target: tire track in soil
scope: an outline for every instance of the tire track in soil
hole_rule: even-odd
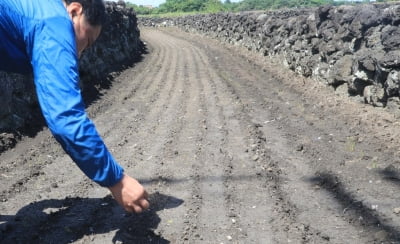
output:
[[[47,150],[47,145],[52,144],[52,140],[47,136],[39,146],[31,146],[22,154],[15,155],[11,152],[6,152],[2,155],[5,159],[1,161],[0,173],[3,185],[1,189],[0,198],[0,202],[5,202],[19,194],[27,191],[26,185],[34,182],[36,178],[43,174],[42,168],[56,160],[57,151],[53,151]]]
[[[309,241],[312,236],[321,236],[324,241],[330,240],[334,243],[341,243],[343,239],[354,242],[364,243],[371,242],[379,242],[380,238],[375,234],[371,235],[365,235],[361,229],[366,228],[371,230],[381,236],[385,236],[382,232],[388,230],[387,239],[390,243],[397,238],[396,233],[393,228],[385,226],[385,224],[379,224],[375,227],[376,219],[374,222],[372,215],[368,210],[363,214],[362,206],[355,217],[350,217],[350,222],[352,226],[348,226],[349,222],[348,215],[339,220],[337,211],[332,211],[329,207],[337,205],[337,201],[342,202],[342,198],[347,196],[336,195],[337,200],[325,194],[319,194],[315,192],[317,187],[331,184],[333,189],[335,184],[341,184],[339,178],[334,181],[330,180],[336,177],[329,173],[324,173],[332,170],[323,163],[319,157],[325,157],[324,161],[335,161],[335,155],[331,153],[343,151],[343,145],[338,145],[327,140],[331,154],[327,152],[324,144],[310,145],[310,149],[313,148],[312,157],[299,158],[295,160],[296,156],[292,152],[283,151],[278,145],[286,144],[294,147],[297,146],[287,142],[285,138],[290,138],[290,133],[302,133],[289,121],[296,121],[296,117],[303,117],[304,121],[308,121],[311,117],[312,122],[319,120],[311,115],[305,116],[289,107],[288,111],[284,111],[281,105],[280,109],[283,114],[293,115],[281,121],[285,126],[285,134],[282,134],[283,140],[275,137],[273,146],[269,145],[267,149],[275,151],[273,158],[276,163],[280,162],[281,168],[292,169],[296,169],[301,174],[296,174],[294,170],[285,170],[285,177],[289,178],[290,182],[281,182],[281,188],[286,190],[281,192],[290,198],[285,199],[292,202],[300,203],[295,205],[294,219],[303,219],[298,228],[306,231],[302,234],[305,241]],[[302,130],[312,134],[315,139],[320,135],[328,136],[327,130],[329,122],[325,122],[322,128],[318,126],[314,123],[310,122],[303,126]],[[316,206],[322,210],[320,215],[329,215],[322,221],[315,219],[309,219],[306,212],[310,212],[313,207],[303,203],[304,199],[308,199],[312,202],[316,202]],[[312,181],[304,182],[305,175],[316,175],[317,180],[314,185]],[[275,91],[281,101],[287,101],[288,97],[281,91]],[[347,206],[352,205],[358,201],[357,199],[349,199],[345,204],[346,208],[343,210],[343,214],[346,210]],[[274,137],[274,133],[266,126],[262,126],[262,129],[265,133]],[[294,188],[302,189],[301,196],[289,189]],[[298,167],[308,161],[311,166],[303,167]],[[261,77],[253,77],[249,80],[256,80],[261,81]],[[320,179],[319,175],[325,175],[329,176],[325,181],[323,176]],[[265,121],[265,118],[259,117],[256,121]],[[280,155],[276,155],[277,152],[282,155],[288,155],[289,157],[284,158]],[[343,233],[343,225],[349,230]],[[255,102],[257,103],[261,101],[266,103],[265,99],[261,99]],[[317,202],[314,198],[319,195],[320,198]],[[242,90],[240,86],[237,84],[238,90]],[[289,100],[290,104],[296,99]],[[273,118],[277,118],[275,111]],[[327,203],[327,207],[320,206]],[[364,227],[367,222],[372,223]],[[335,223],[327,225],[326,222]],[[294,91],[290,94],[293,98]],[[295,201],[302,197],[301,201]],[[337,231],[331,231],[336,227]],[[314,171],[309,167],[314,167]],[[336,232],[333,236],[331,232]],[[394,234],[393,238],[389,235]],[[272,106],[278,106],[276,103]],[[325,199],[331,199],[327,202]],[[296,178],[300,179],[295,182]],[[361,219],[365,218],[365,222]],[[342,134],[345,131],[341,130]],[[296,194],[298,199],[295,199]],[[339,240],[336,239],[340,236]],[[308,189],[306,192],[304,189]]]
[[[161,69],[157,74],[155,78],[147,78],[142,81],[145,86],[137,88],[136,94],[140,97],[140,101],[137,105],[131,102],[137,98],[133,98],[124,102],[124,106],[119,109],[123,112],[120,114],[110,111],[111,115],[110,116],[111,121],[118,121],[111,126],[109,132],[112,133],[112,138],[109,142],[113,147],[114,145],[113,151],[120,150],[124,150],[124,146],[132,139],[133,131],[139,130],[135,127],[139,122],[148,121],[150,122],[152,127],[148,131],[153,131],[160,122],[159,118],[146,119],[146,116],[152,116],[153,113],[158,115],[163,108],[158,103],[166,102],[167,105],[169,101],[164,101],[160,99],[157,100],[163,90],[170,89],[170,87],[164,88],[165,84],[163,81],[165,77],[169,78],[171,75],[172,66],[167,66],[167,68]],[[127,128],[113,132],[113,128],[117,128]]]
[[[142,143],[139,145],[135,143],[128,143],[124,146],[129,150],[139,150],[143,157],[136,160],[143,161],[135,167],[135,171],[144,173],[140,175],[143,183],[157,183],[150,186],[151,191],[155,191],[162,190],[163,193],[168,192],[168,180],[173,173],[164,166],[170,163],[166,160],[170,155],[174,155],[175,151],[171,152],[169,146],[180,133],[186,104],[187,96],[185,92],[187,84],[183,77],[177,75],[182,72],[182,69],[187,61],[187,51],[183,49],[177,44],[168,47],[167,49],[176,52],[167,52],[166,55],[172,55],[172,58],[168,58],[168,62],[172,65],[167,69],[168,73],[157,83],[165,83],[166,85],[154,83],[155,85],[146,89],[143,96],[148,98],[151,102],[148,108],[149,112],[143,116],[143,122],[138,129],[138,133],[132,136],[135,138],[141,138]],[[162,235],[164,227],[160,226],[157,234]],[[139,97],[134,99],[133,104],[139,100]],[[164,40],[158,37],[154,40]]]
[[[229,212],[224,209],[216,211],[217,215],[208,213],[202,209],[205,209],[212,212],[209,208],[201,205],[215,205],[212,207],[224,205],[226,209],[226,204],[215,204],[216,201],[212,199],[203,198],[208,196],[210,192],[207,192],[210,187],[206,187],[208,181],[201,178],[209,178],[203,173],[201,174],[195,174],[195,186],[200,185],[204,187],[194,187],[194,195],[193,195],[195,199],[191,205],[195,206],[195,208],[190,210],[187,216],[192,216],[190,219],[193,221],[188,221],[188,227],[184,233],[184,236],[181,238],[190,242],[195,240],[206,241],[199,233],[206,232],[210,233],[209,230],[205,231],[203,226],[214,226],[210,222],[210,216],[213,216],[214,219],[217,216],[225,216],[223,215],[236,216],[232,213],[221,214],[221,212]],[[201,102],[200,111],[207,111],[208,113],[204,115],[202,120],[203,126],[203,132],[205,127],[207,131],[211,131],[214,133],[211,133],[212,137],[216,137],[222,141],[223,136],[218,137],[216,131],[212,131],[212,125],[209,121],[210,119],[207,120],[203,118],[216,118],[221,117],[221,111],[215,111],[210,112],[211,108],[215,107],[216,101],[215,99],[210,101],[210,97],[216,92],[211,90],[215,89],[215,84],[211,84],[204,83],[204,80],[207,80],[212,83],[211,75],[209,70],[207,70],[208,75],[204,79],[196,78],[203,81],[203,84],[199,87],[200,94],[204,94],[201,97],[203,101]],[[206,161],[202,155],[206,154],[208,155],[210,153],[203,153],[200,151],[206,151],[199,148],[196,154],[200,160],[194,166],[194,172],[201,172],[203,167],[202,162]],[[232,168],[232,166],[229,162],[233,156],[227,156],[225,155],[223,160],[219,159],[215,161],[222,161],[224,166],[228,160],[228,165],[222,167]],[[204,135],[200,135],[196,141],[209,141],[211,136]],[[225,217],[224,221],[218,223],[224,223],[223,226],[231,226],[231,219]],[[227,233],[221,233],[221,230],[219,228],[219,233],[215,233],[215,235],[220,235],[219,238],[221,240],[225,240]],[[193,73],[197,74],[203,74],[205,68],[204,64],[207,65],[203,60],[202,65],[200,70]],[[216,195],[229,196],[225,199],[228,199],[235,194],[229,193],[231,194],[213,194],[214,197]],[[222,182],[221,178],[215,177],[214,181],[218,182]],[[211,238],[211,240],[216,240],[215,236],[210,236],[206,238]],[[204,93],[205,87],[208,87],[207,92]],[[200,56],[198,51],[195,57]],[[216,232],[215,227],[211,232]],[[222,124],[219,122],[213,122],[216,124]],[[205,98],[206,96],[208,100],[208,104]],[[211,154],[215,155],[216,151]],[[221,172],[224,170],[220,170],[217,172]],[[216,192],[222,193],[220,190]],[[233,235],[229,231],[228,234]],[[221,146],[219,151],[222,151]],[[217,139],[212,141],[218,141]],[[212,144],[214,148],[216,146]],[[219,155],[222,152],[218,152]],[[210,168],[214,170],[216,168]],[[224,183],[228,186],[229,184]],[[205,140],[201,138],[206,138]],[[241,229],[240,227],[236,229]],[[209,149],[207,150],[214,151]],[[224,134],[226,134],[226,130]],[[196,111],[195,109],[192,110]],[[229,170],[226,171],[229,172]],[[232,237],[235,238],[235,236]]]
[[[178,185],[174,186],[174,192],[178,193],[183,191],[187,199],[192,199],[189,205],[190,207],[185,213],[181,213],[181,219],[185,223],[179,222],[182,227],[180,241],[188,241],[194,239],[203,239],[199,235],[195,233],[197,228],[197,221],[192,221],[192,217],[196,219],[201,206],[202,193],[198,186],[199,184],[198,178],[202,175],[198,174],[200,161],[199,159],[203,153],[201,151],[201,144],[204,139],[202,133],[198,135],[198,131],[204,130],[204,115],[200,116],[196,113],[202,113],[205,109],[203,105],[198,105],[192,102],[186,102],[189,98],[193,101],[197,101],[201,104],[204,98],[199,98],[203,88],[192,87],[177,91],[186,93],[184,100],[179,102],[186,105],[177,111],[184,111],[184,115],[179,114],[175,117],[181,118],[181,122],[173,123],[171,131],[163,152],[160,158],[166,158],[162,161],[171,160],[161,165],[168,165],[176,160],[175,164],[185,164],[189,163],[194,170],[187,172],[178,174],[174,172],[162,172],[164,175],[161,180],[166,179],[162,184],[163,188],[168,187],[168,183],[169,179],[164,176],[170,176],[175,175],[183,179],[189,180],[182,180]],[[198,79],[193,80],[187,71],[192,69],[192,64],[191,60],[193,56],[190,52],[183,55],[183,57],[191,57],[185,59],[186,65],[181,64],[177,67],[188,67],[184,70],[176,73],[180,74],[178,80],[184,79],[186,85],[200,84]],[[180,43],[179,48],[185,50],[189,50],[186,43]],[[184,155],[185,153],[189,155],[183,159],[181,163],[176,155]],[[183,141],[185,145],[174,145],[174,140]],[[158,136],[167,130],[163,127],[161,130],[154,133]],[[193,153],[197,149],[196,158],[194,163],[193,159]],[[159,232],[168,231],[168,226],[166,226],[164,231],[161,227]],[[177,106],[169,106],[175,111]],[[193,104],[193,106],[186,108],[187,104]],[[194,128],[185,128],[193,124]],[[176,216],[174,217],[170,216],[177,222]],[[191,146],[186,145],[187,140]],[[169,160],[169,155],[174,156]],[[173,113],[173,111],[167,111],[167,113]],[[153,150],[155,153],[160,150]],[[194,177],[194,181],[189,179]],[[192,189],[189,193],[187,189]],[[160,174],[159,170],[156,175]],[[161,123],[164,124],[170,125],[167,123]],[[184,124],[186,127],[182,128]],[[175,229],[172,233],[176,232]],[[197,74],[196,70],[194,73]]]
[[[221,137],[219,115],[215,108],[215,101],[213,101],[213,94],[209,88],[210,78],[207,73],[207,68],[199,59],[199,53],[195,48],[191,47],[193,51],[191,58],[194,66],[192,80],[197,83],[198,88],[193,90],[198,91],[197,97],[198,107],[191,111],[198,111],[199,116],[196,122],[199,126],[199,132],[198,137],[195,141],[197,142],[197,149],[195,155],[195,160],[192,166],[194,176],[193,193],[193,203],[194,209],[188,213],[188,226],[183,239],[189,243],[196,242],[202,242],[219,241],[224,240],[226,235],[229,234],[226,226],[229,226],[229,219],[225,217],[226,209],[223,197],[225,189],[222,183],[224,177],[223,172],[224,163],[221,159],[220,152]],[[186,46],[191,46],[188,42]],[[204,233],[210,233],[205,236]]]
[[[274,235],[274,243],[280,242],[286,239],[291,242],[298,243],[307,243],[316,241],[319,243],[326,242],[328,238],[320,233],[317,229],[310,228],[310,224],[299,222],[298,211],[297,206],[293,203],[284,190],[284,179],[289,176],[281,169],[283,165],[279,160],[285,161],[286,159],[272,151],[267,140],[266,135],[274,137],[272,141],[276,144],[282,144],[281,140],[273,133],[273,129],[261,129],[266,126],[260,124],[261,121],[271,120],[270,115],[264,117],[258,118],[254,115],[265,113],[265,111],[252,111],[258,108],[252,104],[263,104],[268,96],[264,94],[257,95],[264,98],[258,100],[253,98],[257,92],[250,93],[253,97],[242,106],[244,115],[242,120],[247,122],[250,136],[249,142],[253,143],[249,146],[255,154],[254,156],[261,165],[262,171],[256,173],[264,179],[269,179],[265,182],[270,190],[271,197],[275,202],[274,213],[279,215],[273,218],[271,222]],[[262,82],[262,79],[250,73],[245,73],[249,69],[235,69],[236,74],[223,75],[226,79],[228,86],[232,89],[232,93],[239,97],[250,98],[249,94],[244,95],[244,90],[248,90],[253,85],[246,81],[235,82],[242,77],[248,77],[249,81]],[[290,155],[290,152],[285,152],[280,149],[280,153]],[[224,64],[222,68],[229,67],[229,64]],[[218,67],[215,62],[213,67]],[[285,99],[280,98],[282,102]],[[263,133],[267,131],[271,133]],[[278,219],[277,223],[274,219]]]
[[[96,114],[107,109],[117,102],[124,105],[124,101],[127,100],[136,94],[137,90],[142,88],[145,85],[150,85],[152,80],[146,82],[146,74],[151,71],[157,77],[160,72],[162,72],[164,65],[163,65],[166,61],[166,56],[164,55],[166,50],[164,46],[160,46],[160,48],[152,51],[152,55],[148,57],[147,61],[136,64],[136,70],[128,69],[122,72],[119,76],[115,77],[113,85],[114,89],[106,91],[105,94],[106,94],[105,99],[97,100],[94,105],[90,106],[87,110],[89,117],[96,117]],[[115,82],[121,82],[130,77],[135,77],[135,79],[131,79],[132,84],[129,86],[115,86]],[[154,67],[159,67],[159,69],[154,69]],[[119,94],[117,96],[111,94]],[[157,57],[164,57],[160,58]]]
[[[265,79],[267,75],[259,76],[260,72],[245,73],[252,68],[236,69],[232,58],[211,49],[211,55],[220,55],[231,62],[220,60],[213,63],[214,68],[220,66],[224,69],[232,72],[228,81],[239,81],[235,86],[238,94],[245,98],[257,98],[246,102],[249,112],[258,124],[266,121],[270,122],[269,118],[261,116],[267,109],[265,104],[278,109],[271,109],[272,118],[276,118],[281,113],[288,117],[279,122],[285,126],[286,133],[281,135],[284,139],[272,131],[278,131],[282,127],[274,128],[267,126],[256,126],[255,134],[260,133],[256,130],[262,130],[263,134],[273,137],[273,144],[264,144],[272,156],[275,165],[280,165],[289,170],[284,171],[284,176],[290,178],[289,182],[277,182],[285,190],[280,193],[287,196],[283,201],[288,201],[289,207],[284,205],[283,211],[290,210],[291,221],[285,221],[296,232],[300,232],[303,242],[315,241],[316,236],[323,241],[329,241],[335,243],[343,243],[343,240],[360,243],[372,242],[397,243],[398,237],[398,231],[394,223],[384,223],[393,221],[386,217],[387,213],[381,213],[382,217],[377,216],[376,211],[367,209],[370,208],[364,204],[358,204],[357,196],[346,192],[338,177],[325,173],[329,165],[323,165],[320,158],[315,159],[316,155],[327,157],[325,161],[335,161],[335,152],[342,152],[345,158],[349,156],[343,151],[344,145],[326,140],[326,144],[306,145],[313,149],[312,153],[304,158],[298,157],[290,151],[283,150],[278,146],[286,144],[295,148],[296,144],[287,141],[291,133],[297,136],[304,131],[311,132],[315,138],[320,135],[326,135],[333,136],[327,131],[331,130],[338,134],[343,133],[348,128],[340,124],[343,119],[347,125],[346,119],[341,116],[339,120],[329,119],[330,114],[325,114],[326,118],[317,118],[313,111],[308,111],[303,109],[308,103],[303,104],[300,111],[293,105],[301,106],[294,102],[305,99],[297,96],[296,92],[289,85],[287,93],[273,80]],[[314,189],[309,189],[312,181],[305,182],[305,175],[317,175],[317,184],[313,185]],[[271,92],[264,92],[272,90],[272,94],[277,96],[279,102],[286,102],[287,106],[272,101],[265,95]],[[310,206],[300,201],[293,205],[293,200],[299,200],[299,198],[309,199],[315,206]],[[312,219],[308,215],[315,211],[318,206],[317,212],[325,218]],[[308,189],[300,195],[290,188]],[[352,208],[353,214],[344,214],[349,206],[358,206]],[[306,169],[310,166],[298,167],[308,161],[314,170]],[[321,193],[316,190],[320,186],[324,187],[328,193]],[[299,132],[297,123],[306,121],[306,125],[302,125]],[[337,191],[333,197],[329,193],[332,190]],[[352,175],[343,175],[343,176],[355,180]],[[251,104],[258,104],[265,105],[261,108]],[[339,208],[338,203],[343,204],[344,210]],[[275,153],[286,154],[285,158]],[[305,222],[295,223],[300,218]],[[385,158],[385,155],[376,154],[381,158]],[[267,82],[271,82],[274,86],[268,86]],[[319,175],[329,175],[325,179]],[[296,174],[294,169],[299,170],[300,174]],[[314,199],[318,195],[319,203]],[[348,231],[343,232],[344,225]],[[337,112],[333,116],[340,116]],[[337,183],[341,187],[334,187]],[[364,229],[370,230],[365,233]],[[387,152],[390,156],[393,153]],[[295,205],[300,205],[300,209]]]
[[[201,199],[197,186],[197,172],[190,170],[197,161],[193,155],[202,139],[198,135],[200,121],[198,115],[192,116],[193,112],[198,113],[198,107],[193,108],[192,104],[196,105],[196,101],[198,101],[199,91],[197,88],[192,86],[196,84],[192,78],[188,71],[192,68],[193,63],[191,59],[193,56],[192,52],[186,43],[178,42],[179,49],[185,51],[184,58],[184,63],[181,67],[185,68],[176,74],[180,79],[184,80],[185,85],[185,89],[178,91],[185,94],[185,99],[181,101],[183,105],[182,109],[179,109],[181,113],[179,117],[180,121],[177,128],[172,130],[174,136],[168,142],[164,152],[165,166],[160,174],[167,176],[166,187],[172,187],[169,191],[176,194],[187,201],[181,211],[163,216],[172,222],[160,230],[167,235],[178,231],[175,236],[172,236],[170,240],[179,243],[189,239],[193,228],[196,228],[192,221],[193,215],[198,209],[198,200]],[[177,172],[170,167],[172,164],[182,165],[182,168]],[[188,125],[193,125],[195,128],[187,130]],[[168,182],[174,183],[175,180],[180,181],[172,185]],[[191,99],[193,102],[187,102]],[[165,39],[164,35],[161,39]],[[174,109],[173,105],[171,108]]]
[[[220,152],[223,151],[226,176],[224,182],[227,192],[225,197],[229,220],[231,221],[231,229],[233,232],[230,237],[234,240],[240,240],[247,243],[271,243],[272,232],[265,227],[268,223],[267,219],[271,214],[271,208],[272,208],[265,197],[268,193],[263,185],[263,179],[257,176],[261,167],[247,154],[248,150],[246,143],[249,139],[247,133],[250,123],[242,120],[246,117],[242,110],[243,105],[235,93],[229,91],[229,87],[223,82],[223,78],[218,74],[216,69],[209,61],[204,52],[199,52],[199,56],[206,67],[214,67],[208,69],[211,85],[216,98],[214,103],[218,105],[221,120],[224,124],[224,135],[221,139],[225,142]],[[251,219],[251,228],[248,228],[250,224],[247,219]],[[255,188],[259,194],[254,194]],[[256,224],[258,228],[254,228]]]
[[[196,115],[193,120],[190,114],[199,110],[191,106],[194,102],[186,102],[190,99],[196,101],[198,89],[193,88],[193,84],[188,73],[188,69],[192,63],[190,62],[191,52],[183,43],[179,43],[179,49],[185,50],[185,65],[180,67],[186,67],[178,76],[185,76],[178,79],[184,79],[186,89],[181,91],[185,93],[185,100],[182,101],[183,105],[179,126],[166,147],[164,154],[165,161],[163,171],[167,179],[165,187],[171,187],[170,191],[181,198],[185,199],[184,207],[179,211],[172,214],[166,214],[164,217],[171,221],[171,225],[164,226],[161,231],[165,232],[166,235],[176,232],[174,237],[168,238],[173,242],[181,242],[185,239],[187,239],[186,235],[189,230],[186,226],[190,226],[189,221],[190,212],[196,208],[191,199],[198,196],[193,188],[196,184],[194,178],[197,176],[190,170],[193,164],[194,159],[193,155],[196,150],[198,126],[200,121]],[[170,167],[172,164],[181,165],[180,170],[177,172]],[[188,125],[193,125],[194,129],[187,130]],[[172,185],[168,182],[174,183],[177,179],[179,182]],[[182,146],[180,143],[184,143]],[[167,155],[173,155],[172,157]]]
[[[138,176],[157,183],[149,186],[150,192],[161,191],[163,194],[168,192],[168,182],[163,180],[167,178],[171,172],[165,171],[165,161],[166,155],[172,154],[167,149],[179,132],[181,124],[180,122],[184,108],[185,103],[182,102],[185,95],[183,92],[186,85],[182,79],[177,76],[185,62],[184,61],[185,53],[177,52],[166,52],[166,56],[170,66],[157,82],[143,91],[143,97],[148,97],[143,101],[150,101],[148,108],[148,113],[144,114],[143,119],[143,123],[139,126],[137,134],[132,137],[137,138],[143,138],[140,145],[129,143],[125,146],[128,150],[138,148],[142,152],[143,157],[133,173],[137,175],[136,171],[144,173]],[[169,45],[166,50],[179,50],[177,45]],[[157,235],[163,236],[162,225],[157,229]]]
[[[244,137],[237,141],[238,144],[242,141],[247,141],[247,152],[251,152],[254,170],[251,175],[257,175],[259,182],[250,182],[246,184],[241,192],[252,192],[249,186],[263,186],[266,195],[275,201],[275,206],[260,206],[258,208],[262,210],[255,215],[248,211],[243,211],[242,215],[247,217],[254,215],[251,231],[251,241],[255,242],[262,240],[261,242],[274,243],[279,242],[286,239],[290,242],[300,243],[306,243],[308,235],[316,235],[310,228],[301,223],[297,223],[296,206],[288,200],[282,189],[282,172],[277,161],[271,159],[273,154],[271,150],[266,146],[266,136],[260,128],[262,125],[257,123],[251,112],[252,108],[241,101],[242,94],[236,90],[246,88],[242,87],[238,88],[238,84],[235,84],[235,78],[245,76],[243,75],[230,75],[229,79],[223,72],[223,70],[219,70],[221,72],[221,77],[224,77],[232,95],[236,97],[236,103],[239,104],[240,110],[235,112],[233,115],[239,122],[236,126],[240,131],[248,131],[247,140]],[[261,199],[256,199],[260,197],[249,194],[244,194],[244,196],[239,196],[242,200],[236,199],[232,202],[241,203],[259,203]],[[271,219],[259,219],[260,229],[255,229],[254,225],[258,216],[261,216],[267,212],[270,212],[269,216],[273,216]],[[265,224],[271,224],[271,228],[264,237],[260,237],[260,233],[265,233]],[[261,80],[257,78],[253,77],[249,79],[256,82]],[[217,70],[218,66],[214,64],[209,65]],[[279,223],[275,223],[275,219],[279,219]],[[238,161],[232,165],[239,165]],[[235,184],[230,183],[229,186],[235,186]],[[251,74],[246,74],[246,77],[251,76]],[[242,205],[241,209],[247,210]],[[247,70],[240,70],[239,72],[244,72]],[[242,173],[239,169],[236,173]],[[255,204],[252,208],[257,208]],[[322,239],[318,242],[323,243]],[[252,96],[246,96],[247,99]],[[264,111],[257,111],[261,113]],[[271,117],[267,116],[265,119]]]
[[[199,174],[202,170],[203,161],[207,161],[207,157],[203,155],[209,155],[211,151],[214,156],[217,149],[207,149],[207,151],[203,149],[203,144],[210,140],[212,133],[207,136],[204,135],[206,131],[211,130],[206,119],[215,117],[204,114],[214,106],[215,101],[208,102],[210,106],[206,105],[207,98],[212,93],[209,91],[204,93],[204,87],[202,83],[210,78],[208,77],[202,78],[198,75],[203,72],[204,67],[202,65],[201,69],[195,68],[193,73],[195,74],[196,78],[191,78],[189,75],[189,84],[198,84],[199,87],[191,87],[187,90],[191,93],[188,97],[192,98],[193,101],[199,101],[198,107],[192,108],[188,108],[185,112],[185,116],[182,116],[188,120],[181,124],[198,126],[200,127],[189,128],[190,133],[186,133],[185,128],[183,128],[183,133],[179,133],[179,137],[186,134],[190,135],[194,132],[201,131],[198,135],[194,134],[196,137],[193,144],[190,149],[185,149],[188,153],[195,151],[197,146],[196,161],[192,163],[193,171],[190,176],[194,178],[194,182],[189,186],[192,188],[191,197],[191,204],[188,205],[193,206],[187,210],[185,222],[187,223],[183,227],[181,239],[183,241],[191,241],[204,239],[199,233],[203,227],[208,225],[210,220],[210,216],[226,216],[219,212],[224,212],[224,204],[216,203],[212,199],[216,196],[225,195],[219,189],[217,194],[210,194],[210,188],[207,183],[211,178],[213,182],[220,182],[220,187],[218,189],[223,188],[222,182],[217,173],[217,177],[209,176],[203,173]],[[181,155],[182,146],[178,145],[173,145],[174,138],[178,138],[178,134],[174,133],[174,137],[170,140],[167,146],[170,145],[171,150],[168,153],[168,146],[165,150],[164,155],[159,157],[166,158],[172,153],[172,148],[178,148],[178,150],[174,150],[173,153]],[[187,75],[187,70],[192,70],[192,62],[199,63],[195,61],[190,62],[186,61],[187,67],[184,72],[179,72],[185,77]],[[182,55],[190,58],[186,60],[196,59],[197,54]],[[179,45],[180,49],[187,49],[188,43],[180,43]],[[186,116],[186,111],[195,111],[194,115],[191,114]],[[223,222],[228,223],[231,220],[225,217]],[[158,230],[161,232],[168,232],[168,228],[166,226],[165,230]],[[169,184],[167,178],[165,183],[164,181],[163,187]],[[220,197],[216,197],[217,201],[225,201]],[[208,213],[208,211],[215,211],[218,215]],[[154,133],[155,134],[163,133],[164,129],[163,127],[161,131]],[[221,236],[225,239],[225,234],[219,232]],[[219,174],[222,175],[223,170],[219,169]],[[216,174],[215,170],[210,170],[214,175]],[[213,208],[208,208],[207,204],[211,205]],[[222,206],[221,210],[216,206]],[[212,159],[211,161],[220,161],[218,160]],[[165,40],[165,38],[157,37],[158,38]],[[195,63],[194,68],[198,66]],[[218,211],[213,210],[215,207]],[[189,102],[186,104],[194,104]],[[209,199],[209,195],[213,196]],[[201,116],[197,115],[198,112]],[[216,114],[216,111],[212,112]],[[161,138],[165,138],[162,135]],[[192,136],[187,138],[193,138]],[[203,224],[207,222],[207,225]],[[217,153],[220,154],[219,150]],[[194,94],[193,92],[198,92]],[[182,139],[186,141],[185,138]]]
[[[224,226],[227,230],[220,234],[218,239],[222,242],[230,239],[235,240],[242,240],[249,243],[248,228],[241,223],[241,214],[255,205],[249,206],[248,202],[253,202],[258,204],[263,201],[260,199],[254,200],[254,196],[248,186],[257,185],[251,178],[252,175],[250,171],[243,172],[243,169],[249,161],[244,154],[245,150],[245,146],[237,142],[244,140],[245,136],[237,125],[238,121],[234,118],[235,110],[232,106],[234,100],[226,95],[226,87],[216,85],[221,83],[221,78],[216,74],[214,69],[212,69],[203,52],[196,47],[197,55],[202,63],[202,67],[206,68],[206,72],[199,72],[206,74],[205,81],[208,81],[205,86],[207,91],[208,102],[207,107],[214,107],[213,111],[208,117],[207,124],[207,128],[214,128],[214,130],[208,129],[210,138],[217,138],[212,140],[217,145],[219,144],[219,152],[214,152],[217,156],[215,162],[220,162],[221,166],[219,172],[223,172],[222,182],[219,178],[224,188],[224,194],[219,193],[220,197],[224,197],[224,210],[215,211],[216,216],[221,216],[223,212],[226,218],[217,225],[210,223],[210,226]],[[258,209],[252,212],[261,212],[265,214],[264,204],[260,204]],[[211,213],[208,218],[202,219],[206,225],[207,219],[213,219],[213,214]],[[258,232],[257,240],[263,242],[263,239]],[[221,232],[221,227],[217,228],[214,227],[214,231]],[[265,230],[263,235],[267,237]],[[212,118],[216,118],[214,122]],[[219,134],[216,130],[220,130]],[[218,149],[214,144],[214,148]]]
[[[159,90],[162,89],[163,83],[159,81],[161,81],[166,72],[170,67],[167,65],[163,65],[167,60],[168,56],[166,54],[166,50],[169,48],[165,46],[161,46],[161,50],[157,50],[148,62],[149,64],[146,68],[147,72],[154,72],[154,77],[150,76],[146,77],[144,73],[140,73],[139,76],[132,79],[133,83],[137,85],[133,88],[127,88],[131,91],[126,92],[127,87],[122,87],[120,90],[121,94],[116,97],[124,99],[121,101],[106,102],[111,106],[117,102],[123,103],[119,110],[117,110],[120,114],[110,109],[102,117],[110,116],[108,120],[104,120],[106,123],[99,125],[103,128],[105,128],[105,132],[102,133],[105,138],[111,133],[115,133],[114,127],[132,124],[132,121],[136,122],[140,117],[133,119],[123,119],[127,116],[131,116],[131,114],[136,114],[140,116],[142,112],[139,108],[149,106],[145,104],[140,104],[141,106],[137,108],[133,106],[128,106],[130,105],[129,100],[135,95],[143,96],[147,93],[142,92],[150,89],[148,88],[155,85],[159,86]],[[154,96],[157,96],[157,91],[152,92],[154,93],[147,95],[153,97],[148,103],[153,103],[155,99]],[[119,140],[118,145],[121,147],[126,140],[126,138],[121,142],[120,138],[116,137],[117,140]],[[159,54],[162,58],[152,64],[153,61]],[[126,76],[129,80],[129,76],[135,76],[135,74],[126,74]],[[154,67],[161,67],[158,69],[154,69]],[[143,101],[148,101],[145,99],[144,97]],[[122,134],[125,131],[121,130]]]

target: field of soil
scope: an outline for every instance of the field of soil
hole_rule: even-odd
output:
[[[25,138],[14,148],[0,154],[0,243],[251,243],[353,243],[400,243],[400,161],[399,156],[400,120],[382,109],[360,103],[358,99],[338,96],[334,91],[314,81],[295,75],[280,64],[264,62],[262,58],[238,48],[225,46],[215,41],[198,35],[185,33],[173,28],[153,29],[142,28],[141,32],[142,40],[146,42],[148,52],[139,63],[116,76],[111,88],[103,91],[100,98],[88,107],[88,112],[109,148],[128,174],[138,179],[150,193],[151,208],[141,214],[127,214],[119,207],[106,190],[88,180],[45,129],[34,136]]]

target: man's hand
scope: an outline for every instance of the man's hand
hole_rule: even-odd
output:
[[[131,212],[139,213],[145,210],[149,207],[148,194],[143,187],[138,181],[127,175],[124,175],[121,181],[115,185],[109,188],[114,198],[126,211]]]

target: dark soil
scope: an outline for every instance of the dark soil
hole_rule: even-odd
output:
[[[142,38],[147,43],[148,53],[141,62],[117,76],[109,89],[88,108],[88,112],[115,157],[124,167],[127,173],[139,180],[151,194],[151,209],[139,215],[125,213],[109,195],[107,190],[96,185],[86,178],[45,129],[34,137],[25,137],[13,147],[0,155],[0,243],[400,243],[400,180],[399,141],[400,123],[388,112],[336,94],[330,89],[317,82],[296,75],[277,62],[265,62],[264,58],[234,47],[228,47],[209,39],[170,28],[162,29],[141,29]]]

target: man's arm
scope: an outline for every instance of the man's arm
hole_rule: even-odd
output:
[[[142,186],[135,180],[124,174],[121,166],[116,162],[100,137],[93,123],[87,116],[81,94],[79,84],[78,64],[72,24],[67,19],[55,18],[36,28],[32,46],[28,51],[31,56],[35,84],[40,105],[49,128],[57,140],[78,166],[89,178],[101,185],[109,188],[118,202],[128,211],[140,211],[148,207],[148,203],[145,199],[146,194]]]

